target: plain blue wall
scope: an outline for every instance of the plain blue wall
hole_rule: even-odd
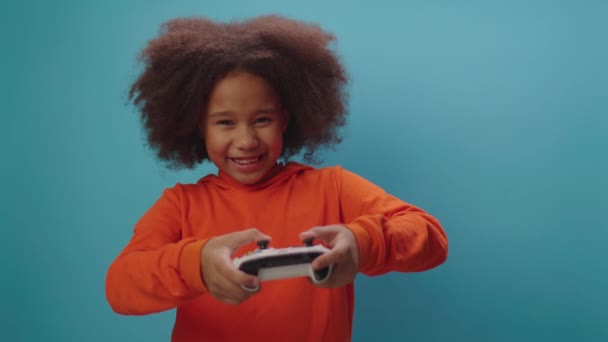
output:
[[[164,169],[145,147],[134,109],[126,105],[126,92],[136,73],[135,55],[166,19],[187,15],[206,15],[218,19],[236,19],[274,12],[317,23],[338,35],[338,49],[352,78],[349,125],[342,146],[325,154],[325,164],[342,164],[399,196],[432,212],[442,221],[450,239],[449,261],[433,271],[420,274],[394,274],[377,278],[358,277],[354,341],[385,340],[422,341],[594,341],[608,340],[608,267],[606,261],[608,197],[608,105],[608,52],[606,43],[608,8],[605,1],[376,1],[359,4],[348,1],[96,1],[37,1],[3,6],[1,72],[2,86],[2,243],[2,301],[0,339],[10,341],[168,341],[174,312],[140,317],[113,315],[104,298],[105,270],[130,237],[134,223],[168,185],[194,181],[213,168],[207,166],[195,171],[175,173]]]

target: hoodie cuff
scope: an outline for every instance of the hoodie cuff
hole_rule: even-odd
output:
[[[208,239],[198,240],[188,244],[183,248],[179,263],[179,267],[181,275],[188,287],[200,293],[204,293],[209,291],[204,283],[201,265],[201,250]]]
[[[372,247],[373,245],[371,237],[369,233],[361,224],[357,223],[351,223],[344,226],[352,231],[357,241],[359,252],[359,271],[364,272],[370,269],[374,266],[374,261]]]

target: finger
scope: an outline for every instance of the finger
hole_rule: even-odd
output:
[[[241,284],[232,280],[228,278],[221,278],[216,285],[216,289],[215,293],[217,298],[227,303],[234,304],[238,304],[242,302],[255,293],[255,292],[246,291],[240,286],[244,285],[251,288],[259,288],[257,280],[256,282],[252,282]]]
[[[236,289],[222,289],[221,292],[216,293],[215,298],[227,304],[234,305],[238,305],[244,301],[252,295],[242,290]]]
[[[230,235],[228,242],[227,240],[227,245],[233,252],[239,248],[249,243],[264,240],[271,240],[271,237],[265,234],[261,233],[257,228],[251,228],[246,230],[235,233]]]
[[[236,268],[232,262],[227,263],[220,270],[221,276],[228,281],[233,285],[241,286],[245,286],[251,288],[259,288],[259,280],[256,276],[243,272]]]
[[[338,264],[342,259],[343,261],[344,253],[341,249],[333,249],[328,252],[321,255],[313,260],[312,265],[313,270],[319,270],[328,267],[333,264]]]
[[[323,240],[326,243],[330,244],[336,236],[337,231],[334,227],[330,226],[323,226],[321,227],[314,227],[306,231],[301,233],[299,236],[301,240],[305,240],[310,238]]]

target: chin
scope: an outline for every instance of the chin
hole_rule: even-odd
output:
[[[230,173],[229,174],[233,179],[242,184],[248,185],[252,185],[262,180],[267,172],[267,170],[264,171],[264,172],[252,174],[244,174],[236,172]]]
[[[236,179],[240,182],[239,183],[246,185],[254,185],[259,182],[265,177],[261,176],[260,177],[250,178],[249,177],[242,179]]]

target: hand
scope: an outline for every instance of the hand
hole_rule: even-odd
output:
[[[259,287],[259,282],[258,278],[238,270],[234,265],[231,257],[237,249],[249,243],[264,240],[272,239],[255,228],[227,234],[213,238],[207,241],[201,251],[201,267],[203,276],[203,280],[210,294],[215,298],[225,303],[235,305],[239,304],[255,293],[242,290],[241,285],[254,288]]]
[[[320,287],[331,288],[343,286],[352,282],[358,273],[359,267],[359,251],[357,242],[355,237],[351,230],[341,225],[330,225],[326,226],[316,227],[300,234],[300,239],[305,240],[311,238],[318,239],[324,241],[332,250],[315,259],[312,264],[313,270],[323,269],[333,263],[334,267],[330,278],[326,281],[316,285]]]

